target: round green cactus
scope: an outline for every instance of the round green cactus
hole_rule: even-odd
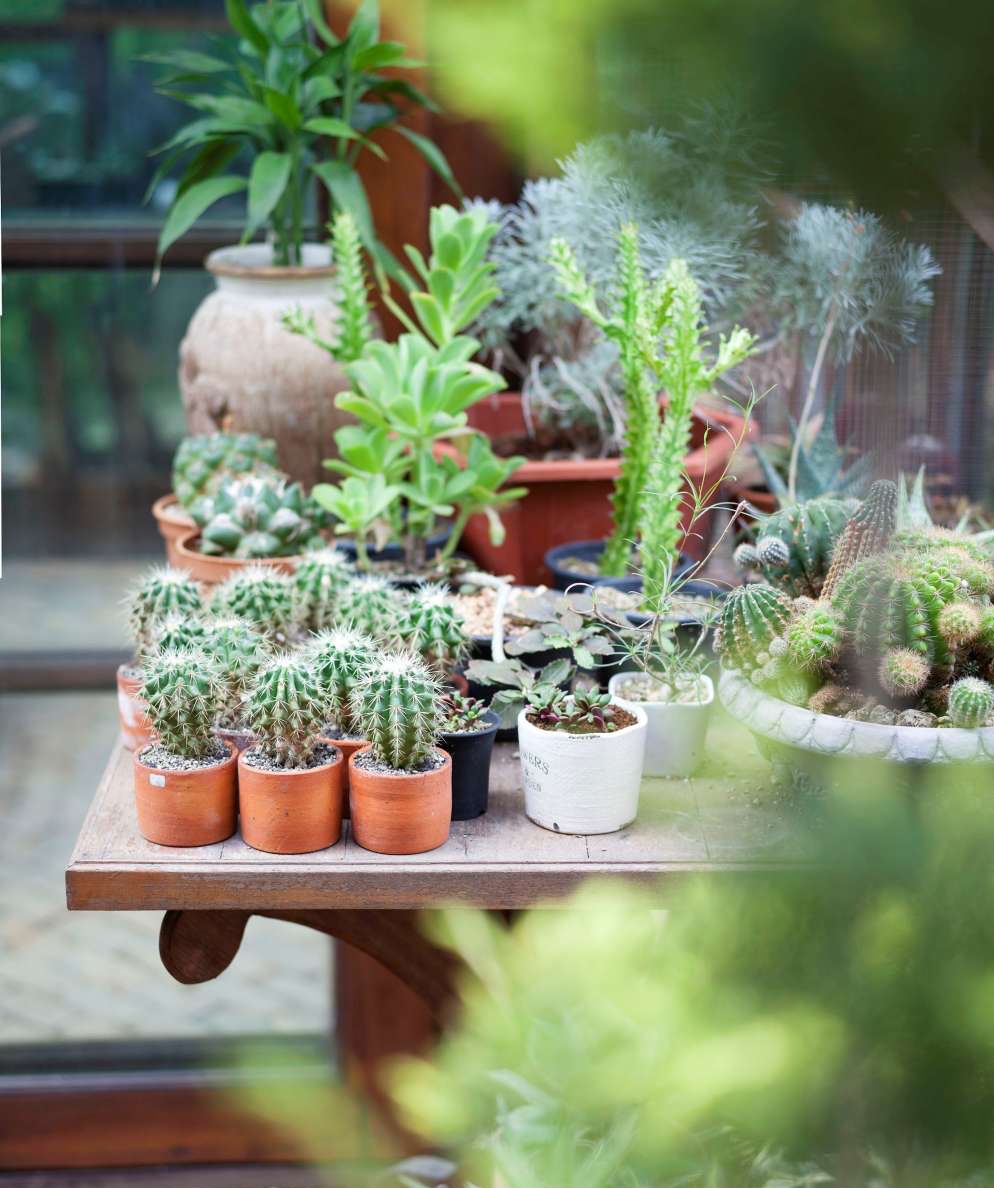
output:
[[[735,559],[740,568],[758,571],[766,581],[792,595],[818,596],[829,568],[834,546],[856,505],[852,500],[823,496],[814,499],[790,505],[760,521],[758,528],[759,535],[755,545],[737,549]]]
[[[160,652],[148,660],[145,667],[141,695],[147,706],[147,714],[162,745],[172,754],[187,759],[204,758],[212,748],[214,726],[225,701],[225,688],[215,662],[204,651],[172,649]]]
[[[185,509],[192,514],[202,498],[213,495],[225,480],[251,473],[259,475],[278,475],[279,463],[275,441],[252,434],[214,433],[185,437],[179,446],[173,460],[173,491]]]
[[[432,666],[443,672],[451,669],[464,653],[469,643],[462,618],[453,607],[449,593],[444,587],[436,584],[427,584],[418,588],[411,597],[401,621],[400,632],[403,641]]]
[[[293,619],[293,591],[290,577],[265,566],[250,566],[236,572],[216,588],[211,605],[213,612],[222,615],[234,615],[254,625],[272,640],[285,640]]]
[[[438,680],[420,658],[411,654],[383,655],[371,665],[352,694],[352,712],[362,737],[368,739],[374,758],[397,771],[417,769],[429,758],[441,730],[441,687]]]
[[[204,555],[256,559],[297,555],[321,541],[317,527],[319,510],[305,494],[299,483],[288,483],[280,477],[252,476],[247,478],[229,480],[222,484],[215,496],[202,499],[191,513],[201,529],[200,550]]]
[[[324,548],[307,553],[299,563],[293,575],[294,615],[297,623],[309,631],[318,632],[332,627],[338,621],[337,602],[340,594],[357,573],[346,553],[334,548]]]
[[[155,626],[153,633],[156,648],[162,650],[202,649],[206,631],[202,621],[182,612],[172,612]]]
[[[256,738],[253,748],[262,752],[276,765],[283,768],[298,768],[306,765],[328,718],[330,700],[318,677],[312,658],[304,652],[277,654],[260,667],[251,684],[245,704],[244,721]]]
[[[320,682],[329,697],[330,714],[343,735],[358,737],[360,730],[352,715],[351,694],[370,665],[380,655],[376,642],[371,636],[351,627],[340,627],[321,632],[309,642],[307,650],[314,664]]]
[[[127,600],[129,629],[135,644],[138,659],[157,646],[155,636],[159,623],[172,613],[194,616],[201,612],[203,604],[199,585],[187,571],[170,567],[158,566],[147,572],[129,594]]]
[[[338,601],[338,622],[350,625],[383,642],[392,642],[398,640],[399,628],[408,600],[404,593],[377,575],[362,575],[350,582],[342,591]]]
[[[842,626],[831,606],[821,603],[817,603],[802,611],[789,625],[786,632],[787,653],[793,663],[805,670],[816,670],[834,661],[838,656],[842,646],[843,636]]]
[[[948,713],[951,722],[955,727],[974,728],[985,725],[994,710],[994,687],[986,681],[978,678],[966,677],[955,682],[949,690]]]
[[[734,588],[729,593],[722,608],[718,638],[716,642],[724,665],[751,675],[769,662],[771,643],[785,631],[792,615],[792,604],[788,595],[767,584],[752,584]]]
[[[922,692],[928,681],[931,669],[929,662],[921,652],[905,647],[901,647],[888,650],[881,659],[878,671],[878,679],[883,690],[892,697],[902,699],[916,696]]]
[[[980,608],[971,602],[956,601],[943,607],[938,616],[938,628],[943,637],[951,647],[959,647],[976,639],[980,633],[982,622]]]
[[[206,621],[202,648],[218,665],[226,691],[225,705],[221,717],[222,724],[229,728],[238,728],[241,724],[244,698],[248,687],[261,665],[269,655],[269,646],[263,635],[248,622],[233,615],[212,617]]]

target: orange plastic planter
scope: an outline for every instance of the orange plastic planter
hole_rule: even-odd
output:
[[[309,853],[329,847],[339,840],[341,833],[343,798],[343,760],[339,750],[331,763],[303,770],[265,771],[249,766],[243,751],[238,758],[239,795],[242,838],[250,847],[266,852],[281,854]]]
[[[448,839],[450,825],[452,798],[451,775],[451,757],[438,747],[445,760],[444,766],[422,773],[371,772],[356,765],[356,759],[368,748],[364,747],[350,757],[350,804],[353,836],[359,845],[373,852],[396,855],[420,853],[436,849]]]
[[[139,830],[147,840],[164,846],[189,847],[208,845],[227,839],[235,832],[237,816],[237,752],[226,743],[229,757],[219,764],[187,771],[172,771],[146,766],[134,755],[134,772],[136,806]]]

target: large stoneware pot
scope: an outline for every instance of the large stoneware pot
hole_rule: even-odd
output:
[[[295,267],[274,266],[269,244],[223,248],[208,255],[206,267],[215,278],[217,289],[207,296],[195,312],[180,347],[179,379],[189,431],[197,434],[216,431],[253,432],[276,440],[283,470],[308,487],[327,476],[320,462],[332,452],[334,430],[351,419],[334,407],[333,394],[348,387],[344,372],[328,353],[282,326],[283,313],[296,307],[313,316],[321,338],[332,338],[337,315],[329,248],[318,244],[303,245],[303,265]]]

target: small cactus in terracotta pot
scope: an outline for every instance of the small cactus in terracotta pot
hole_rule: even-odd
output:
[[[136,805],[139,827],[144,837],[157,844],[173,846],[196,846],[214,843],[231,836],[235,829],[237,794],[235,750],[214,735],[214,724],[225,698],[225,687],[219,670],[207,653],[191,648],[176,648],[159,652],[147,660],[141,691],[156,737],[134,756]]]
[[[249,622],[274,643],[285,643],[292,628],[293,620],[293,592],[290,579],[285,574],[260,566],[249,566],[237,572],[215,588],[210,608],[217,614],[234,615]]]
[[[340,593],[357,574],[345,552],[334,548],[324,548],[306,554],[297,566],[292,579],[294,602],[294,617],[301,627],[313,633],[333,627],[339,619],[337,604]]]
[[[353,718],[370,744],[350,758],[350,798],[353,834],[362,847],[381,853],[404,854],[427,851],[442,845],[448,837],[452,803],[450,755],[434,746],[441,730],[441,687],[438,679],[418,656],[407,654],[382,654],[368,669],[351,696]]]
[[[239,781],[243,839],[254,848],[273,853],[304,853],[328,847],[340,838],[342,814],[342,754],[337,748],[319,739],[329,711],[329,699],[320,682],[312,658],[305,652],[277,654],[261,666],[251,683],[245,703],[244,721],[256,740],[239,757]]]
[[[467,651],[469,642],[462,619],[452,604],[449,592],[442,586],[435,584],[425,584],[412,593],[400,622],[400,634],[405,644],[415,651],[434,669],[443,675],[450,671]]]

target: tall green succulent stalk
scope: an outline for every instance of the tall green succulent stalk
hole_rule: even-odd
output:
[[[685,479],[684,460],[690,445],[695,399],[712,388],[720,376],[740,363],[755,351],[755,337],[738,326],[719,340],[717,357],[709,367],[703,359],[704,326],[700,289],[683,260],[674,258],[663,277],[659,295],[653,301],[653,309],[666,312],[661,325],[651,326],[651,339],[644,345],[653,352],[645,359],[668,398],[667,412],[652,442],[652,451],[643,491],[635,492],[636,512],[640,538],[645,601],[650,608],[657,605],[673,569],[681,539]]]
[[[636,226],[628,224],[621,228],[618,241],[616,293],[612,312],[604,312],[593,285],[584,274],[571,247],[563,238],[552,241],[550,261],[558,276],[561,293],[619,349],[624,388],[626,429],[621,455],[621,472],[612,495],[613,529],[601,557],[600,570],[604,576],[624,576],[628,570],[632,545],[637,535],[640,498],[646,484],[654,444],[659,427],[658,388],[651,371],[656,354],[658,336],[667,315],[670,294],[663,286],[650,287],[641,267]]]

